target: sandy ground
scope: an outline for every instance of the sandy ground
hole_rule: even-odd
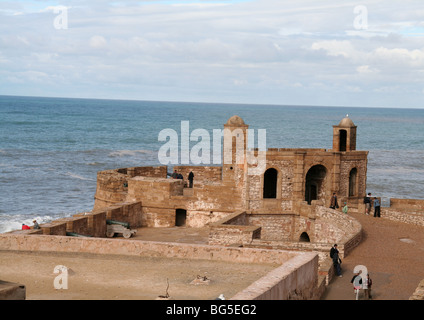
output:
[[[350,300],[355,299],[351,282],[353,275],[353,269],[358,265],[364,265],[367,269],[373,282],[372,291],[374,300],[407,300],[415,290],[419,283],[424,277],[424,227],[391,221],[387,219],[370,216],[355,213],[350,215],[357,219],[362,225],[364,233],[364,238],[360,245],[353,250],[342,262],[342,278],[337,277],[333,278],[323,298],[325,300]],[[363,292],[360,292],[360,299],[363,299]]]

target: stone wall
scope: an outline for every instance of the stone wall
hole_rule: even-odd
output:
[[[233,296],[230,300],[304,300],[317,299],[318,277],[317,262],[318,258],[316,254],[310,253],[302,253],[291,259],[286,263],[268,273],[267,275],[256,281],[247,288]]]
[[[405,199],[391,198],[390,201],[390,208],[397,209],[410,210],[415,211],[419,211],[423,212],[424,210],[424,200],[420,199]]]
[[[328,258],[330,248],[334,243],[338,244],[341,258],[347,256],[360,242],[362,238],[362,227],[357,220],[338,211],[317,205],[315,206],[308,206],[308,208],[314,208],[314,216],[309,212],[307,216],[296,214],[252,214],[242,211],[236,212],[211,225],[210,244],[228,245],[253,245],[258,247],[262,245],[269,248],[286,249],[304,251],[316,251],[320,252],[320,262]],[[311,242],[299,242],[299,235],[305,231],[310,237]]]
[[[227,261],[245,263],[259,263],[282,264],[299,254],[295,252],[249,248],[222,247],[194,244],[170,243],[114,238],[71,237],[61,236],[54,237],[43,235],[0,234],[0,250],[6,250],[52,252],[83,253],[118,255],[130,255],[132,256],[182,258]]]
[[[222,180],[222,166],[174,166],[174,170],[177,170],[177,172],[182,174],[185,181],[188,181],[188,176],[191,170],[194,175],[194,185],[199,186],[197,185],[202,184],[205,182],[217,182]]]
[[[416,199],[390,199],[390,207],[381,207],[381,217],[391,220],[415,225],[424,226],[424,200]]]
[[[317,264],[318,258],[316,254],[308,253],[300,253],[278,250],[269,250],[253,248],[244,248],[224,247],[190,244],[164,243],[148,241],[99,238],[91,238],[36,235],[24,235],[2,234],[0,238],[0,250],[54,252],[103,254],[114,255],[124,255],[150,257],[161,257],[191,259],[197,259],[243,263],[258,263],[277,264],[282,265],[261,279],[254,285],[255,291],[253,296],[249,288],[237,294],[232,298],[237,300],[244,299],[319,299],[317,292]]]

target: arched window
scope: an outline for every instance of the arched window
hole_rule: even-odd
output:
[[[269,169],[265,171],[264,176],[263,197],[264,198],[276,198],[277,196],[277,180],[278,172],[277,170],[273,168],[269,168]]]
[[[310,242],[310,240],[309,235],[305,232],[304,232],[300,235],[299,242]]]
[[[357,168],[354,168],[350,171],[349,176],[349,196],[353,196],[357,195]]]
[[[305,181],[305,200],[310,205],[312,200],[319,200],[321,194],[322,197],[324,180],[326,176],[326,171],[327,171],[325,167],[321,165],[315,165],[308,170]]]
[[[340,130],[339,133],[340,140],[339,141],[339,145],[340,151],[346,151],[347,145],[347,131],[345,130]]]

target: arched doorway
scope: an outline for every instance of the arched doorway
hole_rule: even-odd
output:
[[[326,171],[327,171],[325,167],[321,165],[315,165],[310,168],[306,176],[305,183],[305,200],[309,204],[311,204],[312,200],[317,200],[321,198],[324,190],[324,182],[326,175]]]
[[[277,182],[278,172],[275,168],[270,168],[265,171],[264,176],[263,197],[264,198],[276,198],[277,196]]]
[[[357,195],[357,168],[354,168],[350,171],[349,176],[349,197]]]
[[[175,226],[185,226],[186,224],[186,219],[187,211],[184,209],[176,209]]]
[[[347,131],[345,130],[340,130],[339,133],[339,150],[342,151],[346,151],[347,145]]]
[[[310,240],[309,235],[305,232],[304,232],[300,235],[299,240],[299,242],[310,242]]]

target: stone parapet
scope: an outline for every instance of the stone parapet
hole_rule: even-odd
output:
[[[231,300],[304,300],[317,299],[318,279],[317,264],[318,258],[316,254],[312,253],[301,253],[284,264],[270,272],[265,276],[256,281],[248,287],[231,298]]]

